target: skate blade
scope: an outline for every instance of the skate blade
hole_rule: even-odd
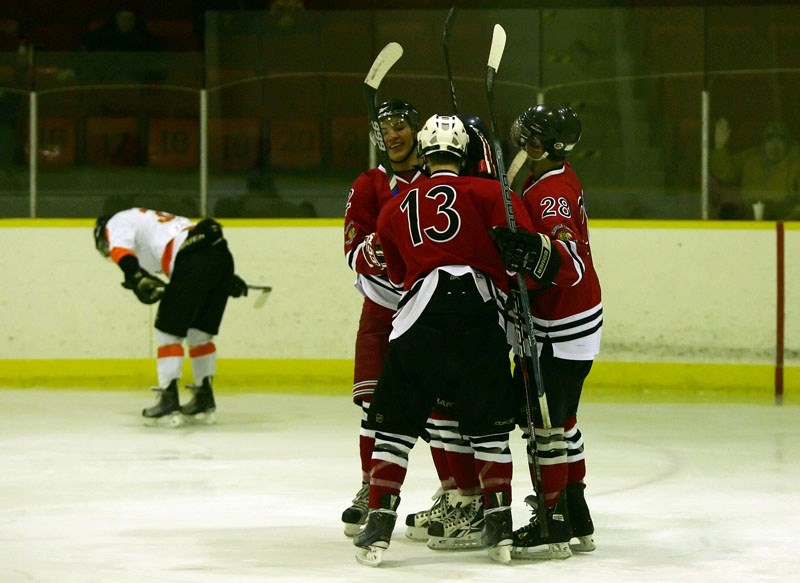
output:
[[[541,545],[533,547],[512,547],[511,552],[512,558],[523,560],[563,560],[572,556],[572,552],[568,543],[550,543],[552,544]]]
[[[150,427],[158,427],[156,426],[175,428],[180,427],[184,425],[184,419],[180,412],[176,411],[175,412],[159,417],[144,417],[143,420],[144,425]]]
[[[579,542],[575,543],[570,543],[570,549],[574,552],[591,552],[595,550],[596,546],[594,542],[593,535],[585,535],[587,536],[574,537]]]
[[[185,423],[192,424],[203,425],[212,425],[216,423],[216,415],[215,410],[211,410],[211,411],[200,413],[194,415],[190,415],[182,414]]]
[[[472,550],[485,547],[481,540],[481,532],[476,533],[457,538],[435,537],[429,537],[427,543],[428,548],[435,550]]]
[[[427,531],[427,527],[421,527],[407,526],[405,534],[406,538],[413,541],[418,542],[427,542],[429,538]]]
[[[512,559],[510,541],[509,544],[502,544],[488,549],[488,554],[491,560],[498,563],[507,565],[510,564]]]
[[[350,523],[343,523],[344,527],[344,532],[345,536],[351,538],[358,534],[364,527],[365,523],[358,524]]]
[[[376,567],[380,565],[382,561],[382,554],[385,549],[379,546],[371,545],[368,547],[357,547],[355,558],[359,563],[367,566]]]

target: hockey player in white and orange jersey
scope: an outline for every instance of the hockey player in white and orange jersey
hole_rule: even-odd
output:
[[[563,258],[554,284],[531,292],[530,298],[541,373],[550,415],[550,428],[543,428],[540,413],[536,411],[534,433],[543,491],[535,494],[543,497],[547,508],[548,537],[544,538],[535,513],[532,522],[514,533],[512,557],[523,559],[561,559],[569,557],[574,549],[583,552],[594,550],[594,527],[584,495],[586,469],[583,438],[577,424],[577,412],[584,382],[599,351],[603,321],[600,283],[593,264],[589,240],[588,220],[581,182],[566,159],[580,139],[581,125],[578,115],[570,107],[538,105],[524,111],[512,125],[511,137],[514,144],[527,152],[532,168],[524,182],[521,196],[536,231],[550,237]],[[532,480],[534,475],[532,452],[528,451]],[[536,509],[537,501],[530,497],[525,499]],[[574,537],[578,543],[569,545]]]
[[[213,424],[216,407],[212,384],[216,369],[216,349],[213,339],[218,333],[229,295],[236,298],[247,294],[247,284],[234,273],[234,261],[219,223],[209,217],[196,223],[187,218],[144,208],[131,208],[107,217],[98,217],[94,230],[95,246],[100,253],[115,262],[124,273],[123,287],[132,290],[138,299],[145,304],[159,303],[155,324],[158,345],[157,354],[158,385],[152,389],[159,393],[157,404],[142,411],[146,424],[168,421],[172,425],[181,425],[186,417]],[[184,406],[180,405],[178,390],[184,356],[184,341],[188,346],[194,379],[192,400]],[[154,274],[162,274],[168,278],[166,282]]]

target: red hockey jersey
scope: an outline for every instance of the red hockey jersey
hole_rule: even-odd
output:
[[[389,279],[404,294],[396,317],[392,339],[403,333],[423,310],[435,288],[439,269],[459,276],[471,272],[486,302],[494,296],[500,307],[509,290],[509,276],[503,265],[499,251],[490,235],[490,229],[495,226],[506,226],[507,222],[501,183],[495,180],[459,175],[448,171],[437,171],[427,180],[417,181],[386,204],[379,215],[377,232],[384,252]],[[532,231],[531,222],[520,199],[512,192],[512,204],[519,228]]]
[[[383,206],[393,198],[384,168],[380,166],[362,173],[353,184],[349,193],[345,209],[344,232],[344,252],[349,266],[356,274],[355,286],[364,295],[381,306],[396,310],[399,293],[389,282],[385,272],[368,264],[364,255],[364,239],[376,231],[378,216]],[[421,171],[402,172],[396,176],[399,188],[404,189],[424,175]]]
[[[552,343],[554,355],[560,358],[578,360],[592,360],[599,351],[601,332],[603,322],[600,283],[593,264],[589,238],[588,220],[581,183],[569,163],[565,162],[562,167],[545,173],[537,181],[531,173],[525,180],[522,191],[522,199],[536,231],[547,235],[561,247],[561,267],[553,285],[530,293],[537,342]]]

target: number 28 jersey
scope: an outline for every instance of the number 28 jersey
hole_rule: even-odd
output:
[[[531,295],[531,308],[536,329],[536,337],[539,342],[552,344],[554,356],[574,360],[592,360],[599,353],[603,320],[600,282],[594,266],[590,245],[588,221],[582,185],[569,163],[565,161],[562,167],[548,171],[537,179],[531,174],[526,178],[522,191],[522,199],[536,230],[552,238],[554,248],[560,248],[561,266],[553,285]]]

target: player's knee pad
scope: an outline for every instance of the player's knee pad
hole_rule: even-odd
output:
[[[195,328],[189,328],[187,334],[187,341],[190,346],[195,346],[203,344],[209,342],[213,339],[213,335]]]
[[[182,345],[184,338],[167,333],[157,329],[156,332],[156,339],[159,346],[165,346],[173,344],[177,344]]]

